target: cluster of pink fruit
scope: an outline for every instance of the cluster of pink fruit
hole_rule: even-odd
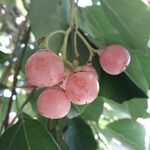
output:
[[[78,105],[82,105],[90,103],[95,100],[98,95],[99,91],[99,87],[98,76],[96,70],[89,64],[79,67],[75,69],[71,69],[64,68],[64,64],[60,57],[51,51],[43,49],[37,52],[30,57],[27,62],[25,67],[25,71],[28,81],[32,84],[39,87],[47,87],[47,89],[42,92],[37,101],[37,107],[40,114],[47,118],[54,119],[62,118],[67,115],[71,107],[71,102]],[[130,55],[128,51],[123,47],[119,45],[112,45],[108,47],[100,50],[98,54],[100,63],[104,71],[110,74],[115,75],[119,74],[125,70],[128,65],[130,61]]]

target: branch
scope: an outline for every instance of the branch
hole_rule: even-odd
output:
[[[36,86],[32,91],[31,93],[26,100],[25,102],[24,100],[24,102],[18,111],[16,115],[11,122],[11,126],[12,125],[20,114],[23,110],[26,105],[30,100],[32,96],[33,96],[35,91],[36,91]]]
[[[11,92],[12,93],[10,98],[9,100],[6,116],[3,124],[5,127],[6,129],[8,126],[8,124],[9,114],[11,110],[13,101],[13,96],[16,95],[16,91],[15,91],[17,83],[18,79],[17,81],[17,76],[18,76],[21,69],[22,63],[23,63],[22,60],[24,56],[25,51],[27,46],[28,40],[29,42],[30,32],[30,27],[29,27],[27,32],[25,33],[24,33],[25,31],[23,31],[24,34],[22,38],[22,43],[26,44],[24,45],[26,46],[22,49],[22,53],[19,60],[18,65],[16,69],[16,71],[14,77],[13,84]],[[27,21],[23,22],[26,23],[26,22]],[[24,29],[26,30],[26,28]]]

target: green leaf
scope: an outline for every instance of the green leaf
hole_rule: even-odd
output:
[[[1,111],[0,116],[0,127],[5,119],[8,107],[9,99],[5,97],[2,97],[0,100],[0,113]]]
[[[147,96],[144,91],[140,89],[125,73],[121,73],[120,75],[114,76],[108,74],[103,71],[100,67],[99,62],[97,54],[93,59],[93,65],[96,69],[98,73],[99,77],[99,83],[101,88],[100,91],[99,95],[118,102],[121,103],[125,101],[130,100],[132,98],[147,98]]]
[[[144,115],[145,115],[147,111],[146,111],[148,106],[147,101],[146,99],[132,99],[129,101],[124,103],[124,104],[127,108],[127,109],[133,120],[135,120],[140,117],[144,117]]]
[[[10,5],[15,5],[16,1],[14,0],[0,0],[0,3],[5,4],[10,4],[8,5],[12,4]]]
[[[7,86],[1,83],[0,84],[0,90],[6,89],[7,87]]]
[[[88,120],[92,120],[98,122],[98,121],[103,109],[103,99],[101,97],[97,97],[96,100],[93,101],[93,102],[88,105],[87,106],[82,114],[83,118],[87,119]]]
[[[6,150],[44,150],[50,150],[48,149],[56,150],[60,150],[60,149],[54,140],[52,136],[38,121],[27,118],[22,120],[21,120],[10,128],[1,136],[0,141],[1,149]]]
[[[70,121],[70,125],[67,131],[65,132],[64,137],[65,140],[69,147],[69,150],[84,150],[82,149],[89,150],[96,150],[97,148],[97,143],[94,138],[91,128],[81,119],[79,118],[75,118]]]
[[[92,0],[93,5],[97,5],[98,2],[100,2],[100,0]]]
[[[145,146],[145,131],[144,127],[140,124],[129,119],[122,119],[120,120],[119,120],[109,124],[106,128],[110,133],[111,134],[120,141],[127,144],[131,147],[131,149],[139,150],[143,150]]]
[[[131,48],[138,48],[144,51],[148,50],[148,43],[150,32],[149,28],[150,24],[150,19],[149,21],[150,15],[150,13],[145,4],[139,0],[115,0],[101,0],[101,3],[104,10],[113,26],[118,30],[124,39],[128,44]]]
[[[92,38],[91,41],[98,47],[104,47],[106,45],[104,37],[104,35],[112,34],[117,32],[115,28],[112,27],[107,18],[107,17],[104,12],[101,6],[89,6],[91,7],[81,8],[79,9],[78,13],[79,27]]]
[[[131,60],[129,66],[128,66],[126,71],[125,72],[126,74],[137,86],[138,87],[144,92],[145,92],[146,95],[148,91],[148,86],[144,75],[143,73],[141,64],[136,54],[135,50],[130,50]]]
[[[144,73],[147,82],[149,86],[150,89],[150,71],[149,67],[150,61],[150,53],[149,53],[145,55],[144,54],[137,51],[137,55],[139,60],[140,60],[142,67],[143,75]]]
[[[26,106],[25,107],[24,111],[27,112],[25,113],[31,115],[29,116],[34,116],[35,115],[39,117],[41,117],[41,116],[38,111],[37,108],[37,102],[38,98],[42,92],[43,92],[44,88],[39,88],[41,89],[35,89],[31,95],[30,94],[29,100]],[[30,108],[30,110],[26,110],[29,108]],[[30,113],[32,114],[29,114]]]
[[[82,40],[77,36],[76,40],[77,48],[76,46],[79,55],[78,60],[80,64],[81,65],[82,65],[86,64],[89,57],[89,51],[88,49]],[[67,59],[72,62],[73,62],[73,61],[75,58],[75,51],[74,40],[74,36],[72,32],[69,37],[67,49]]]
[[[68,118],[71,119],[81,115],[84,111],[87,106],[88,105],[78,105],[72,104],[71,108],[68,114],[67,115]]]
[[[48,36],[51,33],[56,30],[64,29],[64,31],[67,27],[69,23],[70,7],[70,2],[66,0],[54,0],[56,1],[50,0],[31,0],[31,2],[29,6],[29,13],[28,17],[31,23],[31,29],[37,40],[38,39]],[[55,40],[55,44],[54,42],[50,42],[49,44],[50,48],[58,52],[60,49],[62,42],[62,36],[54,36],[56,37],[52,40]]]
[[[0,52],[0,63],[4,63],[5,61],[9,59],[10,55],[5,53],[1,51]]]
[[[103,115],[107,117],[106,118],[110,120],[111,119],[120,118],[118,119],[126,118],[130,118],[134,120],[135,120],[140,117],[144,117],[146,113],[148,105],[147,104],[147,100],[145,99],[134,98],[129,101],[127,101],[121,104],[115,102],[115,101],[104,99],[104,108]],[[109,105],[109,108],[105,106]]]

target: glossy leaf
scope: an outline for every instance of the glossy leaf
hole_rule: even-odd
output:
[[[127,144],[132,148],[130,149],[143,150],[145,146],[145,131],[144,127],[140,124],[129,119],[122,119],[120,120],[119,120],[109,124],[106,129],[108,129],[108,130],[114,137],[115,138],[119,139],[122,142]]]
[[[76,39],[76,45],[77,51],[79,55],[78,60],[80,65],[83,65],[87,63],[89,56],[89,51],[88,49],[82,40],[77,36]],[[74,35],[72,32],[69,37],[67,51],[67,59],[71,61],[72,62],[74,61],[75,57],[75,50]]]
[[[147,100],[145,99],[135,98],[128,101],[127,101],[121,104],[119,104],[111,100],[108,100],[104,99],[104,108],[103,115],[106,116],[107,119],[112,120],[112,119],[115,120],[117,118],[121,119],[124,118],[129,118],[135,120],[140,117],[142,118],[146,114],[147,108],[148,107]],[[108,104],[108,108],[107,106]]]
[[[88,105],[77,105],[73,104],[68,114],[67,115],[68,118],[71,119],[81,115],[84,111],[87,106]]]
[[[146,95],[148,91],[148,86],[144,75],[142,69],[142,67],[140,61],[137,56],[135,50],[132,50],[130,49],[131,60],[129,66],[128,66],[126,71],[125,72],[126,74],[137,86],[138,87],[144,92],[145,92]]]
[[[133,120],[135,120],[140,117],[144,117],[145,113],[146,115],[148,105],[147,102],[147,100],[145,99],[138,99],[134,98],[136,99],[132,99],[129,101],[124,103],[124,104],[126,107]]]
[[[45,37],[51,33],[56,30],[65,29],[67,28],[69,20],[70,2],[66,0],[54,0],[56,1],[50,0],[44,0],[46,1],[41,0],[37,1],[35,0],[31,0],[31,2],[29,8],[29,13],[28,17],[31,22],[31,29],[36,38],[37,39],[41,39],[39,38]],[[55,44],[53,43],[49,45],[51,49],[58,52],[60,49],[62,42],[62,37],[58,36],[55,36]]]
[[[7,113],[7,109],[9,101],[9,99],[5,97],[2,97],[0,100],[0,127],[5,119],[6,113]]]
[[[0,141],[1,149],[10,150],[21,150],[19,149],[26,150],[40,150],[42,149],[47,150],[51,149],[56,150],[60,150],[60,149],[54,140],[52,136],[38,121],[30,119],[24,119],[22,120],[21,120],[10,128],[1,136]]]
[[[38,112],[37,107],[37,100],[40,95],[43,91],[45,89],[42,88],[40,89],[36,89],[32,94],[30,97],[30,99],[29,103],[30,103],[32,107],[35,112]]]
[[[107,44],[105,42],[104,35],[115,33],[117,32],[111,25],[108,20],[107,17],[104,12],[101,6],[89,6],[91,7],[81,8],[79,9],[78,14],[79,25],[82,30],[86,33],[92,38],[91,41],[99,47],[103,47]]]
[[[144,91],[139,88],[125,73],[121,73],[120,75],[114,76],[108,74],[103,71],[100,67],[98,59],[98,56],[95,56],[93,59],[93,64],[97,71],[99,76],[99,81],[101,88],[100,92],[100,96],[106,97],[106,98],[114,100],[120,103],[124,102],[125,101],[130,100],[132,98],[147,98],[147,96]]]
[[[95,150],[97,147],[97,142],[95,140],[91,129],[83,120],[79,118],[76,118],[71,120],[70,125],[67,131],[65,132],[64,137],[65,140],[69,147],[69,150],[84,150],[82,149],[91,150]]]
[[[150,89],[150,71],[149,67],[150,61],[150,53],[146,54],[144,54],[137,52],[138,59],[140,60],[142,67],[143,74],[144,74],[149,87]]]
[[[87,106],[82,114],[83,118],[84,118],[88,120],[92,120],[98,122],[98,121],[103,109],[103,101],[102,97],[97,97],[96,100],[95,100]]]
[[[150,19],[150,13],[145,4],[139,0],[115,0],[101,0],[101,3],[104,10],[113,26],[118,30],[124,39],[128,44],[131,48],[138,48],[143,51],[145,51],[149,49],[147,44],[148,44],[149,37],[150,33],[149,26],[150,26],[150,22],[149,17]]]

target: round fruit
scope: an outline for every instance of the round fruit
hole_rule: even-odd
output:
[[[130,62],[130,55],[127,49],[120,45],[113,45],[109,46],[104,49],[100,50],[99,55],[99,61],[103,70],[109,74],[113,75],[117,75],[121,73],[126,69]]]
[[[51,88],[50,88],[44,91],[39,97],[37,102],[37,106],[38,110],[42,116],[46,117],[47,118],[54,119],[63,118],[69,111],[71,106],[71,102],[68,99],[66,95],[66,94],[63,89],[55,87]]]
[[[86,72],[78,72],[76,73],[75,73],[70,76],[69,77],[67,81],[65,90],[67,95],[72,102],[76,104],[81,105],[85,104],[90,103],[96,98],[99,92],[99,86],[98,81],[93,74],[94,73]]]
[[[25,93],[30,94],[32,91],[34,87],[30,82],[26,81],[25,81],[23,86],[21,87],[27,92]]]
[[[96,78],[98,81],[98,75],[96,71],[91,64],[87,64],[87,65],[82,66],[82,71],[87,72],[93,73],[93,74]]]
[[[62,80],[60,84],[60,87],[65,90],[67,80],[69,76],[73,73],[73,69],[71,68],[65,68],[65,73],[63,74],[65,74],[63,79]]]
[[[50,87],[59,83],[59,81],[63,78],[64,74],[64,66],[62,60],[54,53],[50,51],[42,50],[32,55],[28,60],[25,67],[25,71],[28,81],[32,84],[39,87]]]

